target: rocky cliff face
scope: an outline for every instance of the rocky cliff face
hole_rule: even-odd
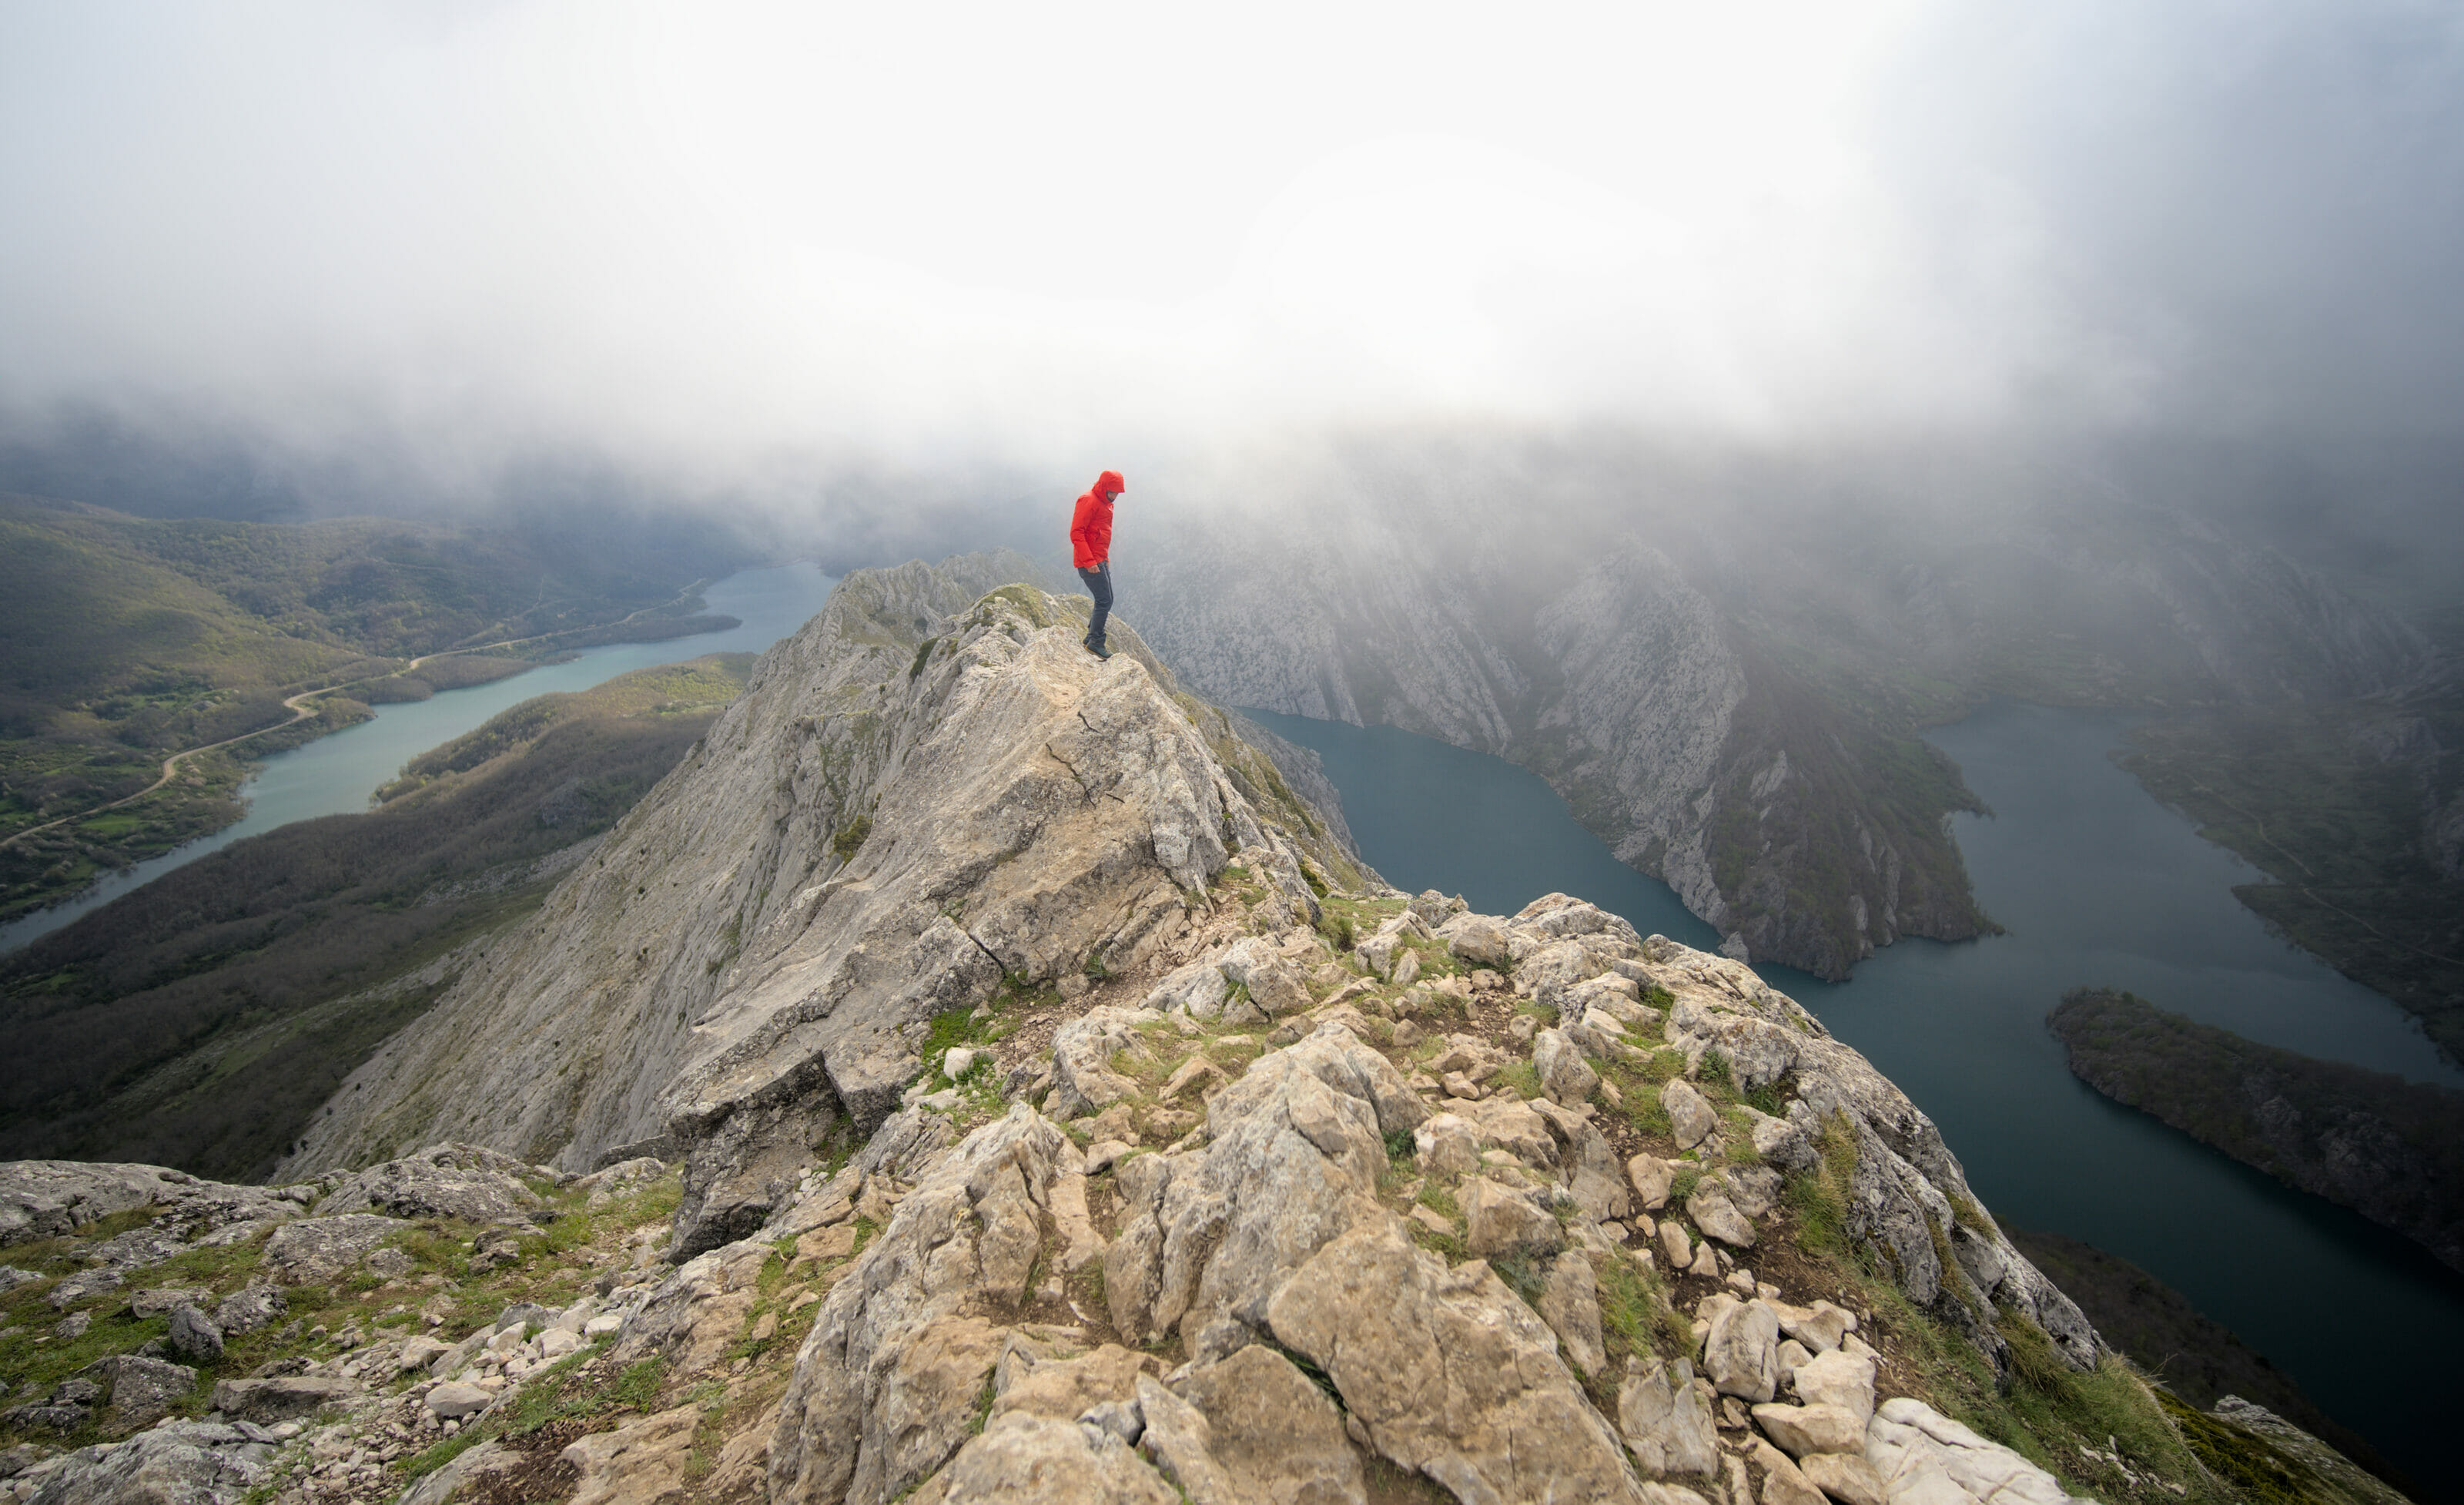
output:
[[[1237,850],[1253,849],[1289,904],[1313,903],[1301,868],[1309,845],[1331,869],[1343,855],[1294,808],[1295,840],[1264,826],[1199,722],[1230,744],[1220,715],[1177,703],[1168,675],[1131,653],[1101,663],[1081,650],[1063,605],[1027,586],[983,593],[963,570],[913,565],[848,576],[811,624],[763,655],[742,697],[519,931],[490,947],[444,1000],[351,1076],[283,1169],[290,1176],[385,1157],[440,1138],[486,1143],[582,1170],[629,1145],[692,1159],[689,1242],[721,1242],[761,1222],[774,1176],[836,1137],[869,1135],[913,1074],[930,1019],[980,1005],[1005,986],[1030,985],[1143,956],[1187,923],[1188,906]],[[1254,780],[1291,797],[1253,753]]]
[[[1831,978],[1903,934],[1964,940],[1981,928],[1944,814],[1973,804],[1949,768],[1912,738],[1888,739],[1827,703],[1744,637],[1657,547],[1630,539],[1555,573],[1538,593],[1495,560],[1453,564],[1424,518],[1402,527],[1350,519],[1340,537],[1261,554],[1226,530],[1181,537],[1160,567],[1144,618],[1160,651],[1199,692],[1221,701],[1358,722],[1382,721],[1523,763],[1546,776],[1621,859],[1669,883],[1688,908],[1726,933],[1731,955],[1788,963]]]
[[[1013,587],[979,596],[921,566],[850,578],[821,621],[765,659],[745,699],[529,926],[341,1094],[311,1157],[329,1167],[269,1194],[133,1166],[0,1166],[0,1356],[30,1377],[0,1425],[19,1498],[343,1501],[767,1499],[778,1505],[1587,1499],[1667,1505],[2035,1505],[2228,1499],[2208,1460],[2257,1434],[2202,1412],[2197,1442],[2000,1231],[1930,1119],[1867,1063],[1739,962],[1670,943],[1562,894],[1499,917],[1363,878],[1266,759],[1134,654],[1093,662],[1052,598]],[[446,1129],[465,1137],[345,1170],[368,1146]]]

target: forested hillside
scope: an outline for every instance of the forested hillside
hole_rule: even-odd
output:
[[[415,762],[376,811],[299,822],[197,860],[0,961],[0,1159],[71,1156],[149,1162],[222,1176],[262,1176],[312,1111],[376,1045],[431,1003],[456,970],[451,953],[528,912],[561,873],[667,771],[741,686],[753,655],[726,654],[626,675],[591,692],[536,697]]]
[[[604,539],[364,519],[290,524],[140,519],[69,502],[0,497],[0,919],[74,894],[101,870],[141,860],[233,821],[246,761],[362,719],[367,702],[410,698],[518,671],[523,659],[615,635],[653,641],[722,624],[696,615],[695,581],[733,568],[742,553],[715,531],[700,542],[662,539],[654,549],[617,532]],[[119,805],[166,778],[165,758],[208,746],[143,799]],[[425,655],[511,642],[517,646],[412,663]]]

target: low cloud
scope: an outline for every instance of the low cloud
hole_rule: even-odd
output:
[[[257,490],[292,488],[321,508],[491,496],[539,466],[616,469],[647,492],[794,515],[891,509],[959,491],[987,506],[1115,464],[1391,425],[1615,428],[1753,447],[1997,431],[2452,434],[2464,361],[2464,22],[2452,8],[2396,0],[2034,7],[1901,3],[1562,8],[1518,13],[1285,6],[1214,14],[1126,8],[463,5],[387,11],[309,5],[15,8],[0,21],[0,376],[21,484],[96,432],[195,434]]]

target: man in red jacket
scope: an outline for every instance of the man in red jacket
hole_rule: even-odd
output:
[[[1109,549],[1115,498],[1125,491],[1125,482],[1119,473],[1109,470],[1103,472],[1091,489],[1076,500],[1070,531],[1075,568],[1093,599],[1094,608],[1085,645],[1098,659],[1111,657],[1106,642],[1106,627],[1114,593],[1109,568]]]

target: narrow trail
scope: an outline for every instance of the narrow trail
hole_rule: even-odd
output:
[[[669,603],[639,609],[610,623],[438,651],[415,657],[390,673],[304,691],[285,698],[281,703],[294,714],[288,720],[171,754],[163,763],[161,775],[153,784],[130,795],[13,833],[0,841],[1,852],[29,837],[134,804],[164,788],[176,778],[182,762],[297,724],[318,714],[307,702],[314,697],[363,685],[402,678],[432,660],[547,642],[557,637],[621,627],[645,615],[676,607],[693,598],[709,582],[695,582]]]

